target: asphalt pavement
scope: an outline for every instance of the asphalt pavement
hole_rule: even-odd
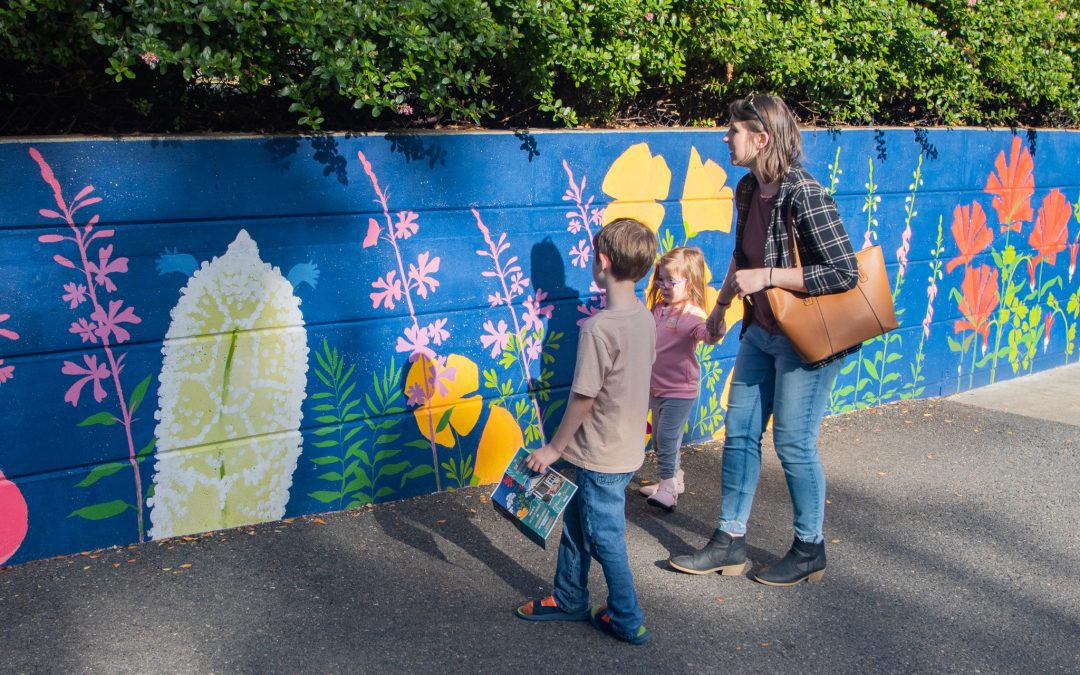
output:
[[[705,673],[1080,673],[1080,421],[1066,411],[1080,399],[1080,366],[1070,366],[959,397],[900,403],[826,419],[820,441],[828,482],[826,536],[829,565],[822,583],[772,589],[739,577],[683,575],[669,570],[666,559],[702,546],[716,524],[721,452],[717,443],[685,447],[686,492],[671,515],[647,505],[632,482],[627,498],[630,560],[653,640],[640,648],[614,641],[584,623],[533,624],[515,619],[510,610],[525,599],[550,593],[558,536],[543,551],[494,512],[483,487],[349,512],[325,514],[0,568],[0,671],[14,673],[177,673],[598,672]],[[769,444],[747,540],[754,565],[768,564],[784,553],[791,541],[791,513],[782,471]],[[593,566],[594,603],[606,597],[602,574]],[[651,457],[638,478],[656,478]]]

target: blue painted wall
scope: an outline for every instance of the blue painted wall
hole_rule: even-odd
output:
[[[429,493],[489,481],[519,442],[535,448],[559,420],[572,372],[577,323],[601,303],[590,289],[588,240],[607,212],[637,215],[657,228],[664,248],[685,243],[703,248],[711,267],[723,273],[733,245],[730,194],[743,170],[731,168],[719,130],[350,136],[8,141],[0,144],[0,560],[9,564],[64,553]],[[849,360],[833,391],[833,413],[900,399],[946,394],[1075,361],[1080,279],[1074,274],[1080,223],[1080,134],[1072,132],[851,130],[804,133],[807,167],[833,192],[856,249],[868,242],[884,246],[902,325]],[[731,339],[702,351],[703,389],[688,437],[699,439],[722,435],[723,393],[737,344]]]

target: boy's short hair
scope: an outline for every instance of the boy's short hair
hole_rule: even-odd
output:
[[[658,246],[657,236],[652,230],[638,220],[631,218],[619,218],[601,228],[593,237],[593,247],[595,255],[604,254],[611,262],[611,272],[616,280],[631,280],[636,282],[645,276],[652,268]]]

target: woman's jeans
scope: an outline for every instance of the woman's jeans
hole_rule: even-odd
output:
[[[722,464],[722,491],[719,529],[732,534],[745,534],[761,470],[761,440],[769,418],[772,413],[774,445],[784,471],[793,508],[795,534],[799,540],[810,543],[822,543],[826,484],[817,448],[817,439],[834,381],[843,363],[842,359],[815,370],[803,363],[785,336],[772,336],[757,325],[751,325],[743,336],[734,367],[725,422],[726,431]]]
[[[638,601],[628,561],[625,534],[625,490],[634,473],[602,473],[577,467],[576,473],[577,490],[564,511],[564,520],[554,584],[554,597],[559,607],[570,613],[589,608],[588,580],[592,557],[601,564],[608,589],[607,605],[614,629],[623,636],[633,636],[643,622],[643,613]]]
[[[662,480],[674,478],[679,468],[680,456],[679,452],[686,427],[696,399],[689,399],[658,397],[650,397],[650,406],[652,413],[652,438],[659,466],[659,475]]]

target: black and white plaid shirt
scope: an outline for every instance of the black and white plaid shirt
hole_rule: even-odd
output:
[[[793,163],[783,178],[774,203],[767,228],[765,247],[764,266],[787,268],[795,265],[789,244],[786,221],[790,208],[802,265],[804,282],[809,295],[816,296],[847,290],[855,287],[858,281],[857,263],[850,240],[840,218],[833,199],[819,182],[798,163]],[[734,257],[736,269],[747,268],[748,262],[742,250],[742,241],[746,222],[758,183],[753,173],[748,173],[737,185],[735,196],[737,215]],[[858,345],[811,365],[820,367],[858,351]],[[745,306],[744,316],[751,317],[753,312]],[[745,320],[742,332],[748,328],[750,321]]]

